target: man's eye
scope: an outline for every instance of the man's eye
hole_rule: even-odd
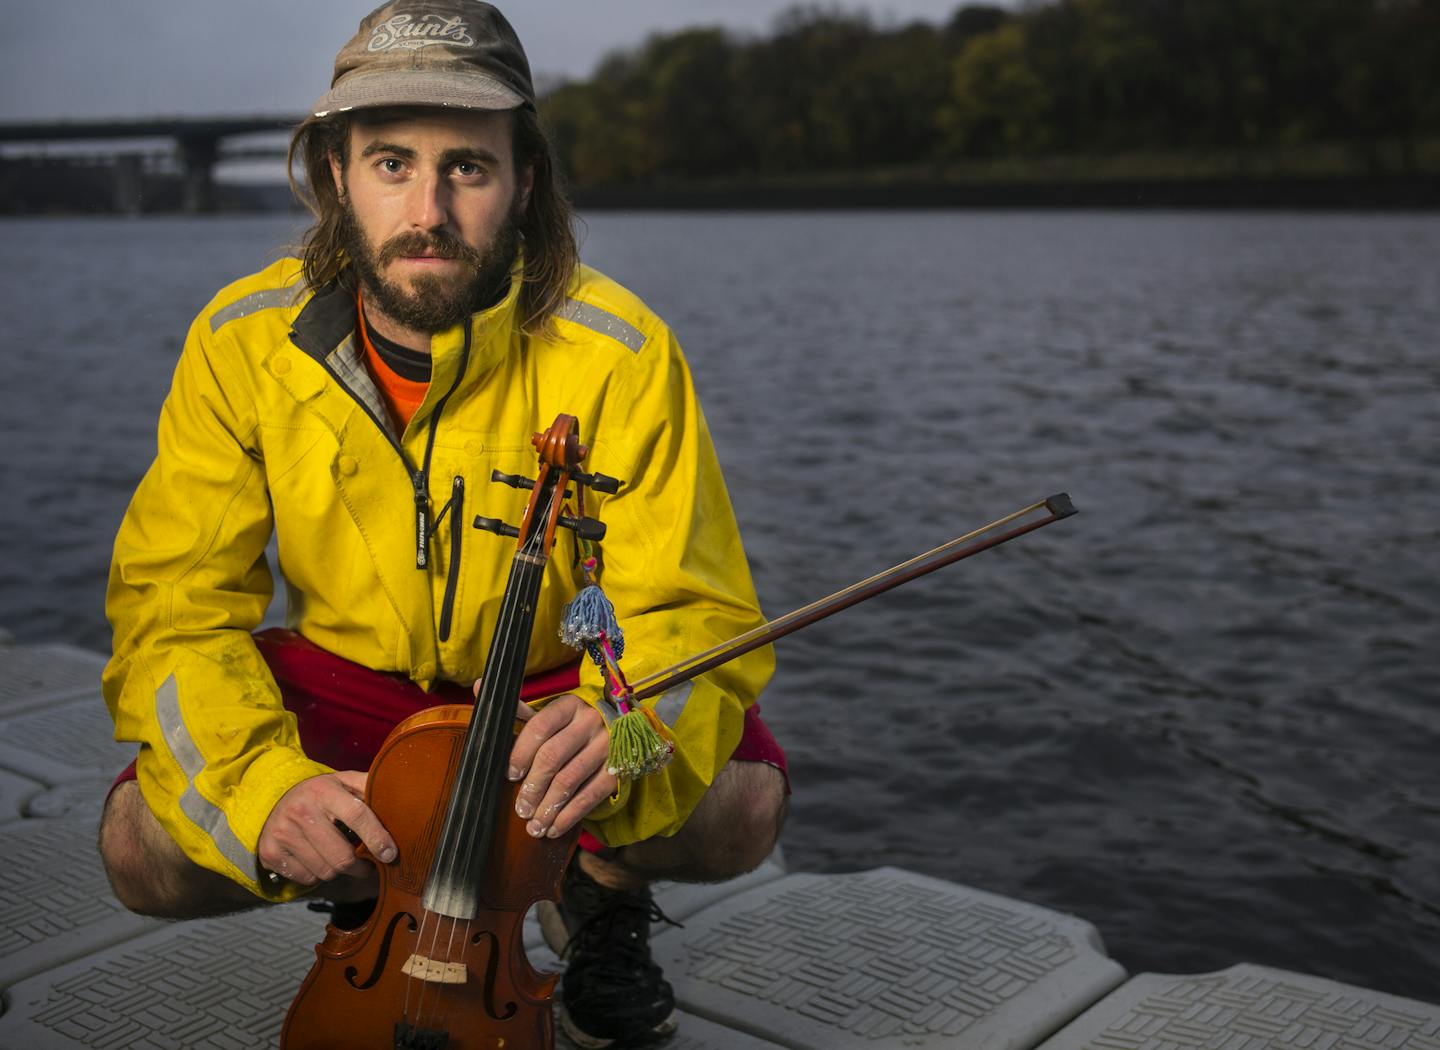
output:
[[[474,177],[482,174],[482,169],[478,164],[471,162],[461,162],[456,165],[455,172],[463,177]]]
[[[388,173],[397,174],[403,170],[403,162],[395,158],[386,158],[380,162],[380,167]]]

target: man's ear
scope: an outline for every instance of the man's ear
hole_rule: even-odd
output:
[[[534,182],[534,164],[527,164],[520,169],[517,190],[517,204],[519,213],[523,215],[527,212],[532,194]]]
[[[332,152],[328,154],[328,158],[337,196],[342,201],[345,197],[344,174],[344,162],[338,154]]]

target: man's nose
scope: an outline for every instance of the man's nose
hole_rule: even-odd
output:
[[[449,216],[449,189],[444,179],[437,174],[417,179],[414,185],[414,197],[411,203],[411,223],[420,229],[433,230],[446,226]]]

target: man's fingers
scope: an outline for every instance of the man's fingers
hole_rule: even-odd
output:
[[[356,770],[338,770],[333,773],[333,777],[338,780],[350,793],[358,798],[363,798],[368,777],[367,772]]]
[[[554,774],[540,800],[530,805],[523,791],[517,805],[517,812],[523,817],[533,817],[526,825],[526,832],[534,837],[557,837],[570,829],[614,789],[615,779],[605,768],[608,755],[608,734],[603,733],[589,738]],[[543,748],[536,768],[546,754]]]
[[[332,821],[338,821],[355,834],[371,853],[383,863],[391,863],[397,855],[397,848],[393,838],[384,827],[375,814],[354,791],[357,776],[360,790],[363,794],[365,774],[349,770],[349,776],[336,773],[340,790],[329,794],[325,799]]]
[[[511,780],[520,780],[530,769],[538,750],[552,736],[570,724],[580,713],[576,707],[594,711],[573,695],[565,695],[551,702],[527,720],[512,749],[509,774]]]
[[[279,800],[261,831],[258,853],[262,865],[288,880],[307,886],[343,875],[363,876],[369,864],[357,857],[348,832],[358,838],[375,857],[388,864],[397,854],[395,843],[372,810],[361,799],[366,775],[354,770],[311,777],[292,788]]]
[[[617,778],[602,767],[586,784],[561,806],[548,826],[536,827],[534,822],[527,826],[527,832],[537,837],[557,838],[569,832],[614,792],[617,782]]]
[[[584,768],[567,768],[583,751],[602,738],[608,751],[608,735],[599,714],[575,699],[576,708],[570,712],[571,717],[540,743],[524,776],[524,783],[517,797],[516,812],[523,819],[529,819],[548,797],[553,805],[557,793],[563,793],[567,799],[598,768],[594,762],[587,763]],[[545,716],[543,712],[522,730],[521,739],[533,734],[532,739],[538,739],[541,731],[536,724]]]

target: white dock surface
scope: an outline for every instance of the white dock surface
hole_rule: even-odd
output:
[[[922,1048],[930,1050],[1440,1050],[1440,1007],[1296,974],[1242,964],[1215,975],[1134,977],[1105,956],[1100,934],[1082,919],[893,868],[843,875],[786,874],[778,856],[751,875],[720,886],[661,885],[660,906],[683,927],[656,926],[653,948],[677,994],[684,1020],[672,1050],[838,1050]],[[211,920],[168,924],[129,915],[110,894],[96,851],[95,832],[105,787],[133,753],[114,742],[98,684],[104,657],[68,646],[0,647],[0,827],[6,860],[0,880],[0,1050],[246,1050],[276,1046],[283,1017],[323,935],[324,917],[300,903]],[[558,969],[532,921],[525,940],[537,967]]]

